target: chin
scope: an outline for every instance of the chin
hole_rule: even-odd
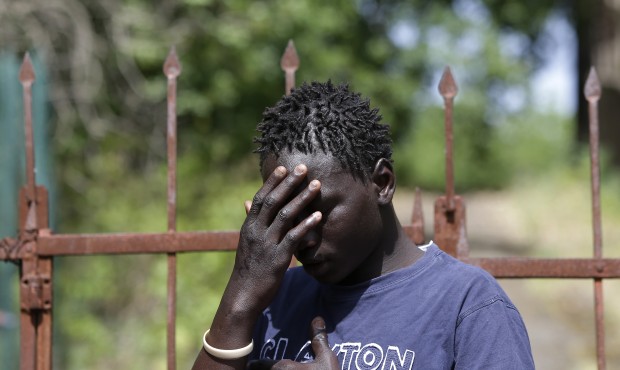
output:
[[[325,268],[324,263],[316,263],[314,264],[304,264],[302,265],[306,273],[314,278],[318,281],[321,282],[329,282],[327,278],[330,275],[325,273]]]
[[[342,277],[339,276],[327,267],[325,263],[319,263],[317,264],[303,265],[305,272],[319,282],[325,284],[337,284],[342,281]]]

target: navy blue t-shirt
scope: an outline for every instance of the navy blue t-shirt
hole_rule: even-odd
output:
[[[461,262],[444,253],[432,243],[423,257],[410,266],[355,286],[338,286],[321,284],[305,273],[303,268],[293,268],[288,271],[277,296],[258,321],[254,336],[255,348],[250,358],[290,359],[301,362],[310,361],[313,357],[310,341],[310,323],[313,318],[320,315],[325,319],[330,347],[337,355],[343,370],[459,369],[478,370],[534,369],[528,336],[520,314],[493,277],[481,269]]]

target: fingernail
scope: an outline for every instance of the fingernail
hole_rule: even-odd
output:
[[[321,220],[322,216],[321,212],[319,211],[317,211],[313,213],[312,217],[316,220],[318,221]]]
[[[275,170],[275,172],[276,174],[281,176],[286,174],[286,170],[285,167],[281,166],[278,166]]]
[[[306,170],[306,166],[302,164],[296,166],[294,171],[295,173],[295,174],[299,175],[303,174]]]
[[[320,186],[320,182],[317,180],[312,180],[309,184],[309,188],[310,190],[314,190],[318,188]]]

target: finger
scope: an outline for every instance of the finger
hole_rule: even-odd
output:
[[[306,234],[320,223],[322,216],[321,212],[316,211],[287,232],[282,239],[282,241],[278,244],[278,248],[283,253],[278,253],[285,258],[290,259],[298,248],[299,244]]]
[[[280,209],[270,228],[272,230],[279,230],[279,234],[283,234],[294,223],[310,203],[317,197],[320,192],[321,184],[318,180],[312,180],[305,189],[300,192],[300,193],[284,206]]]
[[[246,217],[249,214],[251,206],[252,206],[252,201],[248,200],[244,201],[244,206],[246,214]]]
[[[277,362],[273,365],[271,369],[274,370],[294,370],[301,369],[305,368],[304,364],[287,359],[285,359]]]
[[[250,370],[268,370],[272,368],[276,363],[278,361],[267,359],[263,359],[259,360],[255,360],[248,362],[247,369]]]
[[[311,323],[312,348],[315,354],[316,360],[318,361],[325,356],[333,354],[329,346],[326,327],[325,323],[322,317],[318,316],[313,319]]]
[[[256,217],[259,213],[261,209],[266,196],[275,189],[286,176],[287,172],[286,168],[282,166],[278,166],[272,173],[264,183],[263,185],[255,195],[251,203],[250,209],[248,211],[248,217]]]
[[[279,183],[276,188],[264,197],[260,214],[259,219],[267,225],[271,224],[279,211],[286,203],[293,193],[299,186],[301,184],[307,173],[307,168],[304,164],[300,164]]]

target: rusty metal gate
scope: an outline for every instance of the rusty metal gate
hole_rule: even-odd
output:
[[[32,100],[31,89],[36,77],[27,53],[18,75],[23,88],[27,184],[19,191],[19,233],[16,239],[6,238],[0,241],[0,260],[16,262],[20,268],[20,370],[52,370],[52,353],[53,261],[55,256],[152,253],[167,254],[168,265],[167,292],[167,365],[169,370],[176,369],[175,330],[176,304],[176,254],[182,252],[213,251],[230,251],[235,249],[239,238],[238,232],[216,231],[176,232],[176,81],[181,72],[181,66],[173,47],[164,63],[163,70],[168,82],[167,101],[168,198],[168,231],[160,233],[78,234],[53,234],[48,225],[48,197],[46,187],[36,185],[31,104]],[[509,257],[499,258],[470,258],[466,232],[464,200],[454,192],[452,129],[453,100],[457,93],[457,86],[449,68],[446,68],[439,84],[439,91],[444,100],[446,153],[445,163],[446,193],[436,199],[434,213],[434,239],[445,251],[463,261],[484,268],[497,278],[580,278],[593,280],[597,362],[599,370],[606,369],[604,336],[605,330],[603,314],[603,279],[620,278],[620,259],[603,258],[602,247],[598,145],[598,117],[597,104],[602,92],[595,70],[591,70],[584,91],[589,107],[592,209],[593,227],[593,258],[571,259],[541,259]],[[417,190],[410,225],[405,226],[406,232],[415,243],[420,244],[425,241],[420,192]],[[293,43],[289,42],[280,64],[285,74],[285,93],[289,93],[293,86],[299,62]]]

